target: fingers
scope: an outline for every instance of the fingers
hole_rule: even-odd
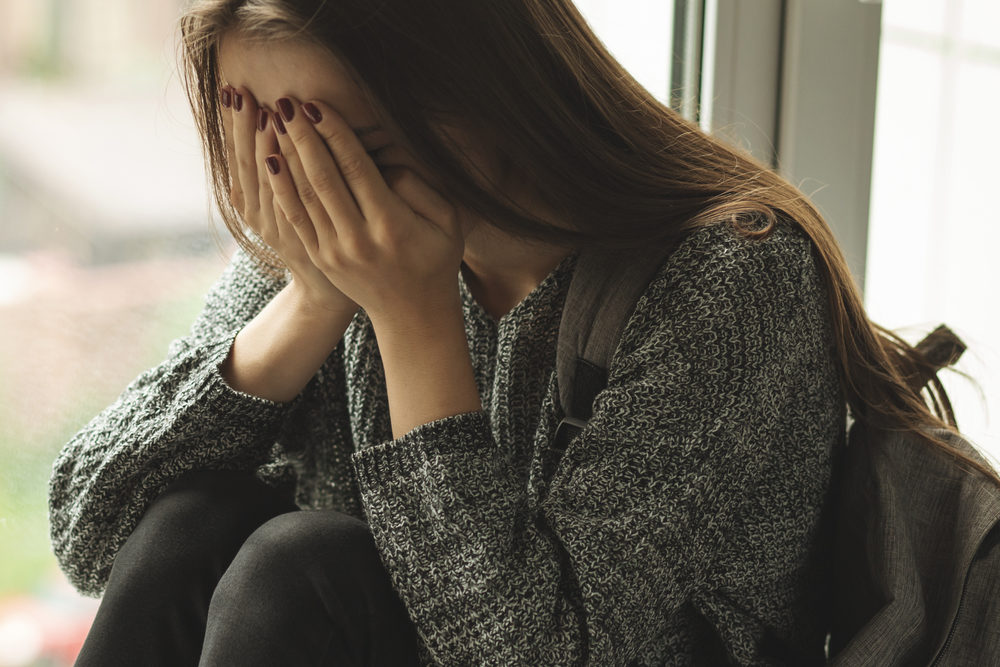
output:
[[[347,202],[353,199],[361,214],[360,219],[370,226],[383,227],[382,231],[391,232],[390,226],[399,213],[398,200],[408,204],[412,210],[451,233],[458,231],[459,225],[454,207],[437,192],[413,169],[378,167],[356,133],[337,112],[321,101],[307,102],[297,108],[287,99],[285,125],[292,141],[300,155],[303,167],[319,197],[329,210],[349,211]],[[336,215],[332,218],[339,234],[352,233],[351,224],[360,218]],[[330,178],[322,175],[338,175],[328,169],[332,158],[342,179]],[[317,174],[323,177],[317,181]]]
[[[326,106],[315,103],[301,106],[288,97],[277,100],[276,104],[288,133],[288,137],[294,145],[309,186],[306,192],[299,193],[308,206],[314,196],[327,211],[333,225],[328,227],[324,221],[314,220],[320,243],[326,245],[328,236],[359,236],[366,220],[374,222],[379,212],[378,201],[373,199],[372,189],[379,183],[385,192],[380,199],[384,202],[389,191],[377,169],[350,128]]]
[[[383,177],[389,188],[414,211],[428,220],[436,223],[450,232],[458,232],[460,225],[455,207],[435,190],[418,174],[413,169],[398,167],[388,167],[383,170]]]
[[[260,187],[258,197],[261,210],[271,209],[280,235],[285,221],[293,229],[311,258],[320,265],[330,260],[338,247],[349,256],[365,256],[376,244],[405,241],[409,233],[404,221],[415,213],[451,236],[461,234],[457,211],[412,168],[386,166],[379,168],[350,125],[329,106],[319,101],[299,105],[295,99],[284,97],[275,102],[276,109],[269,117],[276,145],[258,146],[256,163],[262,168],[255,176],[259,182],[268,181],[269,188]],[[241,119],[237,113],[236,126],[237,143]],[[243,178],[243,188],[249,190],[249,179]],[[276,205],[268,206],[268,195]]]
[[[244,221],[259,234],[259,214],[260,208],[258,170],[256,155],[256,139],[258,115],[258,107],[252,95],[244,88],[233,89],[232,105],[234,148],[236,171],[242,193]]]
[[[377,207],[389,194],[388,189],[377,167],[355,132],[338,113],[321,101],[310,101],[302,105],[301,109],[303,117],[309,120],[335,160],[343,179],[357,201],[363,215],[369,219],[375,216]]]
[[[332,221],[306,173],[296,146],[292,138],[288,133],[280,113],[276,111],[272,115],[272,122],[274,126],[280,150],[280,164],[282,179],[289,178],[299,201],[294,204],[288,199],[294,192],[284,191],[285,202],[284,211],[297,228],[302,224],[311,224],[314,228],[312,236],[316,237],[315,229],[324,230],[324,238],[331,241],[336,239],[336,231]],[[276,183],[272,178],[272,189]],[[298,102],[291,101],[296,107]]]
[[[233,127],[233,89],[226,84],[220,92],[220,113],[223,125],[230,184],[230,202],[237,211],[242,215],[243,211],[243,197],[236,166],[234,132]]]
[[[279,234],[295,234],[310,257],[315,257],[319,249],[319,243],[312,216],[303,203],[286,160],[282,155],[276,153],[266,157],[263,162],[267,165],[269,185],[274,197],[274,212]]]
[[[276,226],[274,210],[274,198],[267,172],[266,160],[267,156],[278,151],[278,145],[270,115],[266,109],[260,107],[257,112],[256,133],[254,140],[254,163],[256,167],[255,177],[258,184],[258,194],[259,210],[256,217],[257,232],[261,239],[272,248],[276,250],[280,249],[279,231]]]

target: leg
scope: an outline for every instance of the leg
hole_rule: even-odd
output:
[[[214,587],[248,535],[273,516],[297,509],[290,496],[265,485],[251,474],[225,471],[196,471],[179,478],[151,503],[134,531],[117,554],[100,607],[76,663],[77,667],[129,665],[196,665],[200,653],[208,607]]]
[[[211,602],[201,662],[201,666],[255,665],[419,665],[416,631],[383,566],[367,523],[331,509],[280,515],[266,523],[249,537],[220,581]]]

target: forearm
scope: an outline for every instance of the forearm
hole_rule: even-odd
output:
[[[399,438],[417,426],[450,416],[481,410],[482,405],[471,362],[461,309],[457,308],[442,315],[428,316],[421,320],[412,320],[403,325],[373,323],[385,372],[387,394],[390,410],[393,438]]]
[[[49,519],[53,548],[64,571],[78,589],[97,596],[104,586],[116,553],[134,529],[149,503],[172,481],[190,469],[224,469],[252,471],[267,461],[285,406],[252,399],[232,391],[216,371],[230,348],[229,335],[214,342],[175,343],[171,357],[141,375],[111,404],[68,441],[54,463],[49,488]]]
[[[357,309],[353,304],[339,311],[313,306],[293,280],[252,320],[237,335],[228,356],[221,369],[223,377],[233,389],[276,402],[288,402],[297,396],[336,347],[350,324]]]

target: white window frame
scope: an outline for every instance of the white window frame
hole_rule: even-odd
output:
[[[704,26],[701,50],[697,117],[688,106],[680,109],[690,118],[696,118],[705,129],[743,147],[802,189],[823,213],[837,237],[859,286],[863,289],[866,259],[881,15],[881,3],[854,0],[677,0],[678,4],[703,6]]]

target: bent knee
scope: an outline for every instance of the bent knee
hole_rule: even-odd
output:
[[[245,542],[222,577],[212,596],[211,605],[220,618],[253,618],[255,624],[264,619],[275,624],[297,616],[306,605],[316,605],[319,599],[321,608],[345,606],[361,614],[388,600],[397,600],[389,576],[382,562],[369,526],[355,517],[333,510],[296,511],[275,517],[258,528]]]
[[[278,492],[257,479],[252,473],[200,470],[187,473],[176,480],[152,501],[121,551],[143,568],[175,569],[197,568],[201,563],[231,560],[244,541],[259,525],[278,513],[294,510],[295,506]]]
[[[256,590],[269,583],[280,584],[279,588],[287,590],[310,586],[310,582],[332,578],[377,576],[384,569],[371,532],[366,523],[352,516],[332,510],[290,512],[273,518],[254,531],[242,546],[223,578],[223,582],[233,591],[241,589]]]
[[[378,558],[378,552],[369,525],[358,518],[333,510],[317,510],[286,513],[270,519],[254,531],[247,540],[243,550],[253,554],[261,561],[285,564],[296,563],[303,567],[319,559],[328,564],[332,562],[343,562],[346,566],[351,560]]]

